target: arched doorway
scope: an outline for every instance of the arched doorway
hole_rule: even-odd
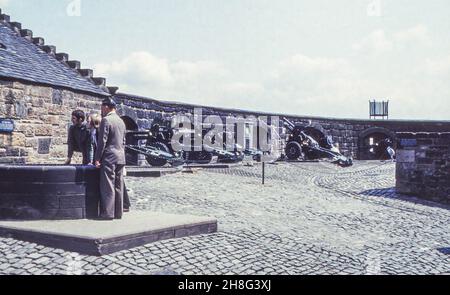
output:
[[[138,126],[134,121],[133,119],[127,116],[123,116],[121,117],[125,124],[127,132],[126,135],[126,145],[138,145],[138,140],[134,137],[132,133],[129,133],[129,131],[138,131]],[[132,153],[126,152],[126,165],[138,165],[139,155],[136,153]]]
[[[367,129],[363,131],[359,134],[358,143],[358,160],[380,160],[389,159],[388,155],[385,150],[385,146],[388,139],[392,143],[394,143],[396,138],[395,133],[385,128],[379,127],[373,127]]]

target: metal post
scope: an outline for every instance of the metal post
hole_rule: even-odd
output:
[[[265,182],[265,162],[262,162],[262,183],[264,186]]]

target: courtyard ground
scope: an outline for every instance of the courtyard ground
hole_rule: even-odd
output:
[[[225,169],[205,169],[190,173],[179,173],[156,178],[126,178],[127,184],[131,191],[132,210],[147,210],[160,212],[212,216],[219,220],[218,233],[163,241],[100,257],[86,256],[8,238],[0,238],[0,274],[441,274],[450,273],[450,260],[447,253],[450,246],[450,208],[395,193],[395,164],[388,162],[374,162],[356,161],[354,167],[342,168],[326,162],[312,163],[283,163],[266,165],[266,184],[261,186],[261,165],[251,167],[241,166]]]

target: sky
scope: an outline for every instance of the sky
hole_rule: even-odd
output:
[[[34,36],[45,37],[46,44],[55,45],[58,52],[68,52],[71,59],[80,60],[83,68],[93,68],[95,76],[106,77],[108,86],[118,86],[122,92],[158,99],[233,108],[301,115],[346,118],[369,118],[368,100],[390,100],[390,119],[450,120],[450,1],[446,0],[276,0],[65,0],[0,0],[2,11],[34,32]]]

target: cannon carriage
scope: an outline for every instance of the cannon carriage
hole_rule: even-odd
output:
[[[193,163],[200,164],[209,164],[213,159],[213,157],[217,157],[217,162],[222,163],[236,163],[242,161],[244,157],[244,153],[236,149],[232,151],[227,151],[225,145],[221,147],[214,146],[215,139],[209,139],[212,145],[205,144],[203,139],[208,136],[207,132],[203,129],[202,134],[195,134],[195,130],[184,128],[171,128],[165,124],[153,123],[149,131],[129,131],[126,136],[132,136],[135,142],[145,140],[145,144],[126,145],[126,149],[128,153],[141,154],[145,156],[147,162],[152,166],[161,167],[167,164],[174,166]],[[180,135],[180,140],[176,151],[173,147],[172,141],[175,134]],[[202,140],[200,145],[194,140],[195,136],[201,136]],[[186,145],[181,138],[189,138],[190,145]]]
[[[334,163],[340,166],[345,167],[353,165],[353,158],[342,155],[338,148],[334,144],[331,136],[326,136],[321,132],[311,126],[307,126],[297,125],[285,118],[283,118],[284,127],[289,131],[289,135],[287,139],[285,150],[286,157],[290,160],[296,160],[300,158],[306,160],[329,159]]]

